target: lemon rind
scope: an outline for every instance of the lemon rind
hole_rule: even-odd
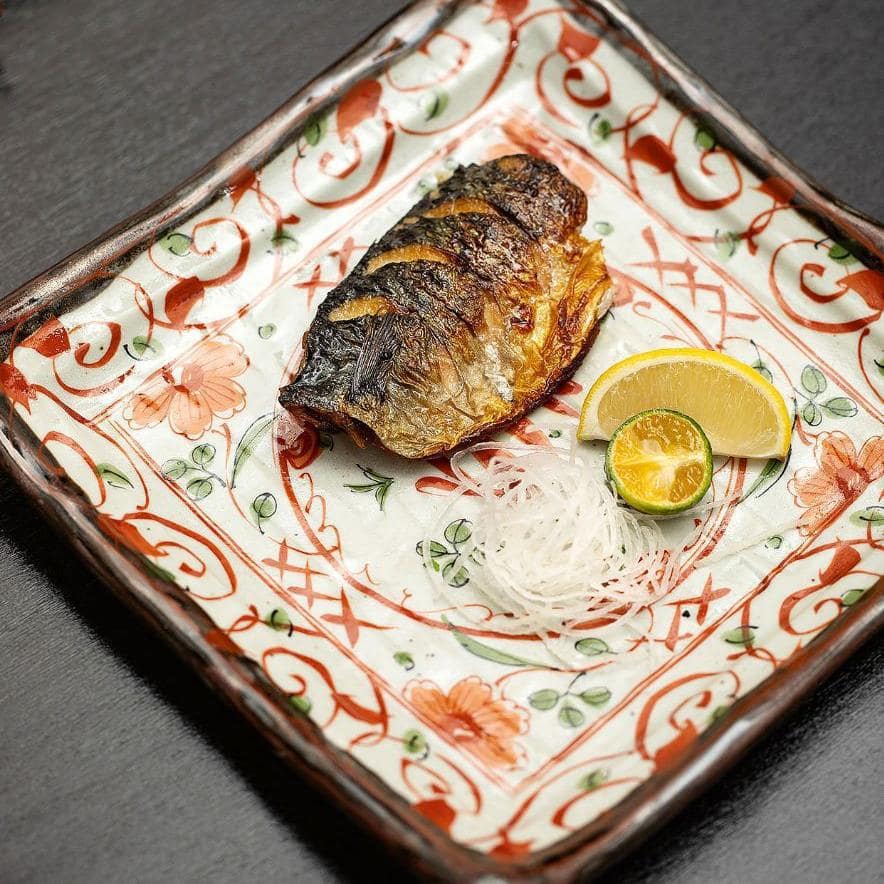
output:
[[[640,366],[690,360],[714,363],[731,372],[738,375],[763,392],[778,418],[780,436],[775,452],[761,452],[758,456],[769,456],[783,459],[790,449],[792,420],[784,400],[777,388],[749,366],[732,357],[717,351],[698,348],[664,348],[632,355],[607,368],[591,386],[585,398],[578,425],[577,435],[580,440],[605,439],[598,426],[597,406],[605,392],[622,377]],[[586,431],[592,406],[596,406],[592,416],[593,430]]]

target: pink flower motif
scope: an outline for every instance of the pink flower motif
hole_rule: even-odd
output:
[[[867,439],[858,456],[853,441],[841,431],[822,434],[818,437],[814,451],[819,469],[807,468],[798,471],[788,485],[797,505],[806,508],[799,521],[801,533],[808,535],[825,523],[831,516],[859,497],[866,487],[884,474],[884,438],[878,436]]]
[[[523,759],[524,751],[514,738],[527,732],[529,719],[527,711],[511,701],[492,698],[492,687],[475,676],[470,676],[456,683],[447,694],[431,681],[415,681],[406,686],[406,696],[418,712],[479,760],[493,768],[513,768]]]
[[[240,384],[232,379],[243,373],[249,364],[240,344],[223,337],[201,342],[188,357],[177,365],[167,367],[134,396],[124,414],[133,429],[157,426],[167,418],[173,431],[192,440],[198,439],[209,429],[215,417],[228,418],[243,408],[246,401],[245,392]]]

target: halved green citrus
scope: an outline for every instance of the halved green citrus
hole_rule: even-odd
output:
[[[680,512],[698,503],[709,489],[712,476],[712,453],[709,441],[697,422],[683,414],[667,409],[650,409],[630,417],[615,430],[608,445],[606,456],[606,470],[618,494],[633,508],[645,513],[668,514]]]

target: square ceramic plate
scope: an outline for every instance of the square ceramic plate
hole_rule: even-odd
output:
[[[490,876],[563,878],[596,869],[685,801],[882,622],[881,489],[882,311],[881,228],[819,192],[613,2],[419,2],[169,197],[12,295],[3,304],[3,457],[8,468],[91,562],[294,762],[426,873],[461,880]],[[534,638],[502,635],[490,610],[477,626],[444,606],[415,549],[427,525],[439,523],[433,553],[452,592],[473,601],[468,572],[444,567],[474,518],[468,498],[453,502],[448,461],[404,462],[336,436],[297,433],[275,399],[298,359],[300,339],[317,305],[370,244],[455,165],[519,151],[534,152],[554,162],[590,196],[589,235],[602,238],[617,292],[613,309],[575,379],[503,437],[546,446],[573,430],[582,392],[604,366],[629,353],[675,343],[723,350],[755,366],[795,402],[794,444],[787,465],[718,461],[712,494],[725,504],[704,513],[675,590],[640,616],[649,639],[596,623],[552,653]],[[676,519],[665,530],[675,539],[696,526]]]

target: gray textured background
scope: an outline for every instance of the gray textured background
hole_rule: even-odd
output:
[[[264,742],[223,705],[83,567],[0,475],[0,879],[4,882],[235,881],[366,881],[393,874],[371,841],[272,757]],[[253,125],[403,3],[380,0],[154,0],[26,0],[6,3],[0,26],[0,291],[7,292],[161,194]],[[884,650],[868,647],[703,798],[610,873],[610,882],[842,882],[881,881],[884,757],[882,753]],[[879,217],[884,215],[882,16],[879,0],[745,0],[738,4],[665,0],[634,0],[632,6],[653,29],[791,157],[842,198]]]

